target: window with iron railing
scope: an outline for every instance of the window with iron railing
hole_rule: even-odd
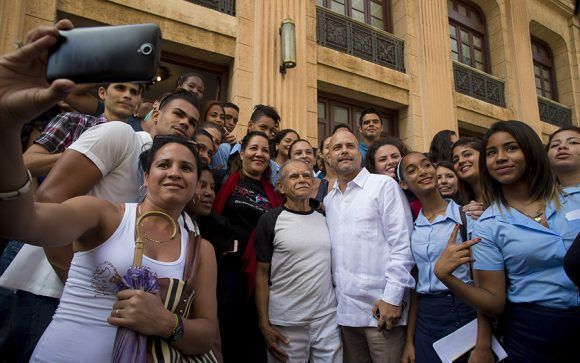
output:
[[[390,9],[390,0],[317,0],[317,5],[327,8],[335,12],[349,17],[356,20],[367,24],[373,27],[390,32],[392,32]]]

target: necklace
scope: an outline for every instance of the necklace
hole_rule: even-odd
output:
[[[443,207],[436,210],[432,213],[431,213],[429,217],[424,213],[424,215],[428,220],[430,222],[437,216],[439,212],[446,210],[447,206],[447,205]]]
[[[544,214],[544,205],[541,205],[537,211],[535,215],[532,216],[509,204],[508,204],[510,207],[515,209],[522,214],[532,219],[533,220],[538,223],[541,223],[542,218]]]
[[[168,240],[158,240],[151,237],[144,232],[141,232],[143,239],[147,242],[158,244],[162,244],[174,239],[174,237],[172,237]],[[140,203],[138,206],[138,213],[140,217],[141,215]]]

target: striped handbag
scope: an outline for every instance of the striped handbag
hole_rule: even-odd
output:
[[[198,252],[201,241],[201,237],[190,231],[190,237],[188,242],[186,259],[184,267],[184,273],[183,280],[172,278],[158,278],[158,282],[160,289],[160,295],[165,307],[172,312],[178,314],[186,319],[192,319],[192,306],[195,296],[195,292],[193,286],[193,277],[198,268],[199,262]],[[189,356],[184,354],[162,338],[157,336],[148,336],[148,352],[147,361],[157,363],[175,363],[179,362],[204,363],[221,363],[221,355],[219,351],[219,335],[216,339],[216,343],[213,349],[203,355]]]

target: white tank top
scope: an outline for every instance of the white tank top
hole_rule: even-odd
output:
[[[117,301],[117,289],[114,282],[116,278],[124,275],[133,261],[137,204],[127,204],[121,223],[109,239],[92,250],[75,253],[71,265],[60,303],[51,323],[41,338],[31,358],[31,362],[107,362],[111,360],[113,345],[117,327],[108,324],[107,319],[110,315],[113,304]],[[181,251],[178,260],[171,262],[161,262],[144,256],[143,265],[148,267],[160,277],[182,278],[185,260],[188,233],[180,222],[181,240]]]

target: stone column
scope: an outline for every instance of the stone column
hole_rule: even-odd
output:
[[[23,0],[14,0],[10,1],[0,1],[0,14],[2,14],[2,18],[0,22],[0,54],[8,53],[14,50],[17,43],[25,41],[24,36],[25,4]]]
[[[512,61],[511,61],[513,80],[516,92],[513,95],[512,105],[514,118],[523,121],[535,129],[540,134],[542,129],[539,117],[539,113],[535,83],[533,65],[533,58],[531,48],[531,40],[529,32],[529,22],[525,0],[506,0],[505,4],[506,8],[508,42],[508,46],[511,50]]]
[[[416,145],[417,150],[428,150],[431,139],[439,131],[444,129],[457,130],[457,119],[455,113],[453,94],[454,90],[453,82],[452,67],[450,60],[450,45],[448,29],[447,0],[416,0],[415,6],[417,10],[416,29],[419,56],[417,66],[418,70],[420,98],[415,99],[422,103],[423,145]]]
[[[315,0],[256,0],[254,8],[254,24],[253,71],[252,76],[253,92],[252,99],[254,104],[259,103],[268,104],[274,106],[279,110],[282,120],[280,128],[293,128],[304,138],[309,138],[314,143],[317,139],[317,124],[316,109],[317,105],[316,78],[316,15]],[[296,30],[296,68],[288,69],[284,75],[279,70],[281,55],[281,43],[279,29],[284,18],[290,18],[295,22]],[[244,31],[240,26],[240,37]]]

